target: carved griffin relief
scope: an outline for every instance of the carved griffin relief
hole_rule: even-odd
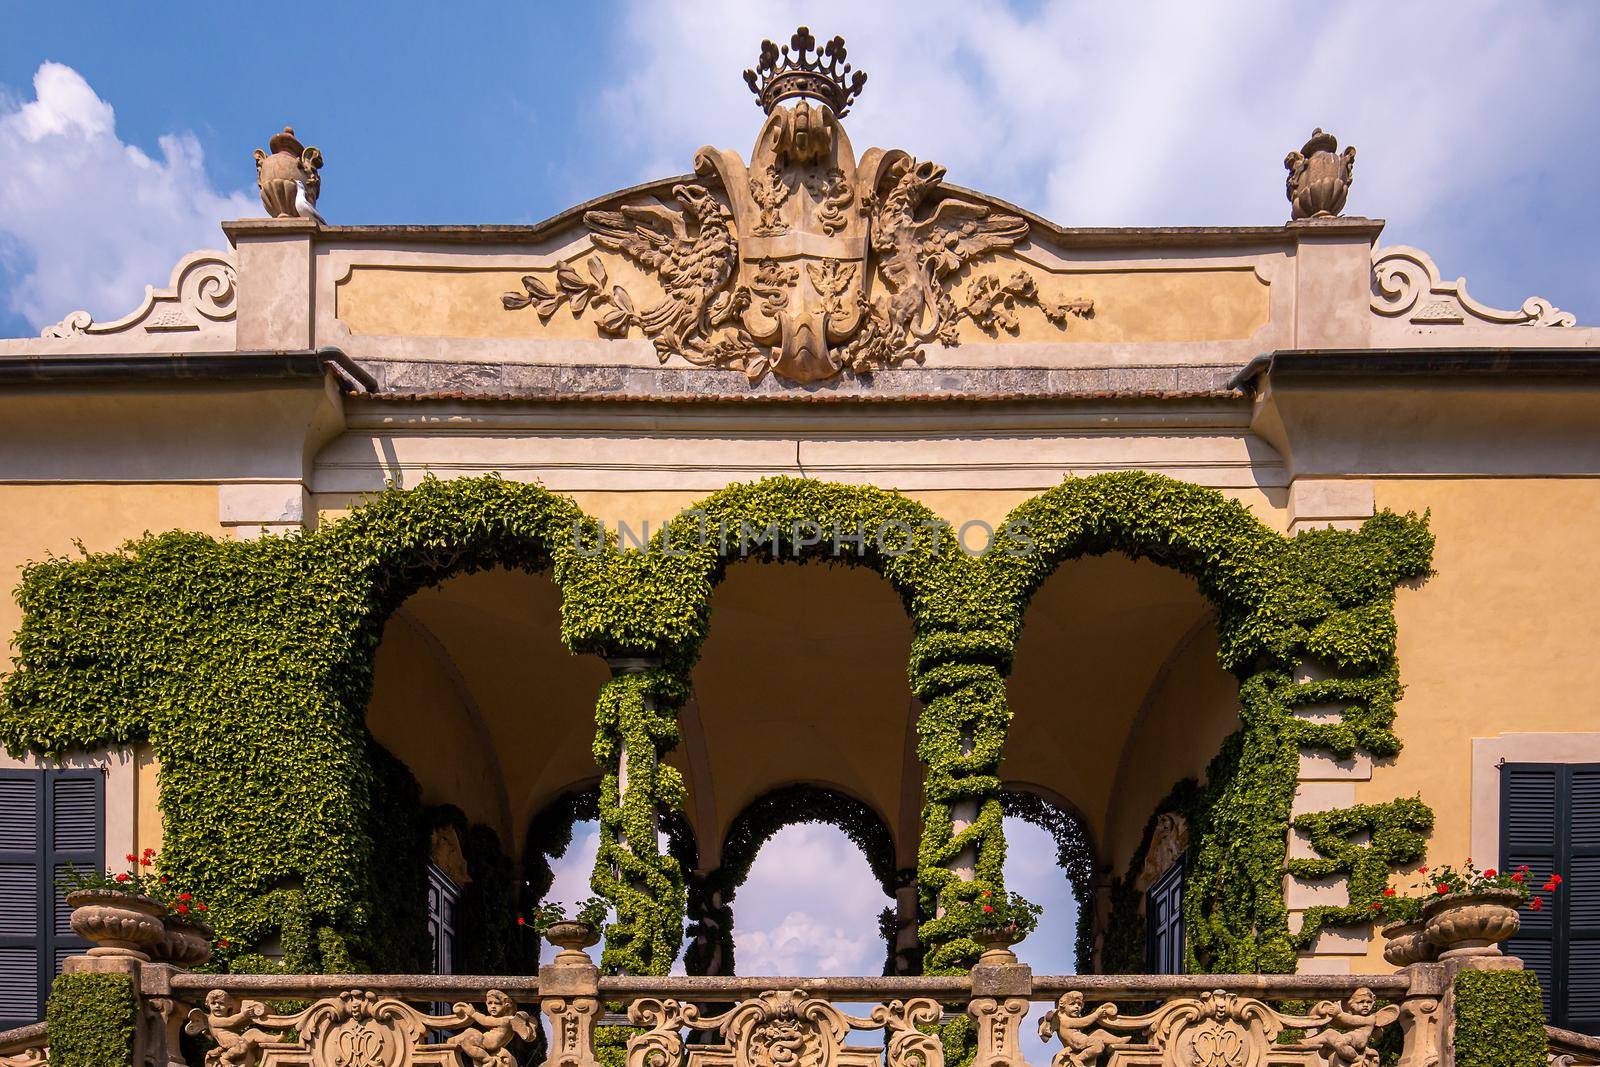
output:
[[[842,40],[813,60],[814,40],[796,35],[796,56],[764,46],[761,84],[747,74],[768,115],[748,164],[737,152],[703,147],[694,160],[699,182],[673,186],[674,206],[651,202],[586,212],[583,220],[595,247],[627,258],[659,286],[661,295],[647,303],[623,285],[611,285],[599,257],[589,258],[586,277],[571,263],[558,267],[555,287],[535,274],[522,278],[523,291],[503,294],[508,311],[532,307],[544,319],[566,304],[575,316],[590,313],[600,334],[626,337],[636,329],[652,342],[662,363],[677,356],[697,365],[741,369],[753,383],[769,371],[800,384],[922,360],[925,343],[957,344],[957,325],[967,319],[987,333],[1018,330],[1017,308],[1035,307],[1058,326],[1094,312],[1090,301],[1047,302],[1026,270],[1004,279],[979,272],[982,263],[1028,239],[1027,221],[944,191],[944,168],[897,150],[871,149],[858,160],[839,119],[865,77],[845,81]],[[971,278],[957,291],[964,271]]]

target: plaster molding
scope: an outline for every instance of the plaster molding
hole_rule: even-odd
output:
[[[1600,732],[1550,732],[1546,733],[1503,733],[1493,737],[1473,738],[1471,756],[1470,829],[1471,855],[1493,864],[1499,863],[1501,814],[1499,768],[1502,763],[1600,763]]]
[[[1448,282],[1442,280],[1437,266],[1427,253],[1414,247],[1400,245],[1377,249],[1372,252],[1373,290],[1370,305],[1376,315],[1394,318],[1404,316],[1411,325],[1438,326],[1463,325],[1475,320],[1479,323],[1494,325],[1521,325],[1565,328],[1576,326],[1575,316],[1556,308],[1547,298],[1531,296],[1516,310],[1495,309],[1476,300],[1467,293],[1464,276]]]
[[[230,322],[236,317],[237,279],[234,255],[218,250],[199,250],[185,255],[173,269],[167,287],[162,289],[147,285],[142,303],[130,313],[109,322],[96,322],[87,310],[74,311],[57,323],[45,328],[39,336],[44,339],[64,339],[88,335],[103,336],[133,331],[138,326],[147,334],[168,334],[178,332],[213,331],[214,324]]]

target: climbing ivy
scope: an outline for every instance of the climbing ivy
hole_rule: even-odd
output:
[[[1322,905],[1309,908],[1294,941],[1296,949],[1307,949],[1323,927],[1348,927],[1370,923],[1373,906],[1382,901],[1393,869],[1423,860],[1434,819],[1432,811],[1417,797],[1380,804],[1363,804],[1344,809],[1302,814],[1291,825],[1305,834],[1318,859],[1290,859],[1288,873],[1302,878],[1313,879],[1347,876],[1349,904],[1343,907]],[[1364,844],[1355,840],[1359,835],[1368,839]]]
[[[592,883],[617,906],[604,961],[609,970],[664,974],[680,947],[686,901],[683,865],[657,845],[654,824],[682,807],[683,781],[663,757],[677,743],[676,716],[709,625],[711,593],[732,560],[753,559],[858,564],[880,573],[901,598],[914,628],[908,679],[920,706],[917,753],[927,769],[918,868],[926,971],[964,970],[979,952],[963,900],[1004,889],[999,765],[1010,719],[1004,685],[1030,597],[1065,560],[1114,550],[1189,574],[1217,612],[1221,664],[1241,678],[1241,728],[1212,765],[1196,815],[1186,914],[1195,966],[1219,970],[1291,969],[1293,962],[1280,885],[1298,751],[1392,755],[1399,747],[1390,728],[1398,695],[1392,604],[1395,583],[1427,574],[1432,542],[1424,521],[1380,513],[1359,531],[1279,536],[1221,494],[1154,475],[1125,472],[1063,482],[1012,513],[1013,530],[978,558],[967,555],[946,523],[900,493],[782,477],[727,488],[673,521],[647,551],[626,551],[571,502],[541,488],[486,476],[389,491],[311,533],[234,543],[181,532],[142,538],[115,552],[46,560],[26,568],[17,596],[25,617],[15,640],[18,669],[3,681],[0,739],[10,751],[47,754],[148,740],[161,763],[165,854],[171,872],[213,902],[225,937],[252,947],[282,940],[285,965],[296,969],[414,968],[422,951],[416,887],[427,848],[415,784],[365,731],[374,653],[389,614],[417,590],[454,575],[497,566],[550,574],[562,592],[562,639],[573,652],[640,659],[601,687],[595,714],[602,847]],[[1316,724],[1293,714],[1308,703],[1339,706],[1339,721]],[[1306,658],[1340,671],[1320,682],[1295,674]]]
[[[1460,1067],[1544,1067],[1549,1061],[1541,989],[1537,975],[1530,971],[1460,970],[1454,981],[1454,1063]]]

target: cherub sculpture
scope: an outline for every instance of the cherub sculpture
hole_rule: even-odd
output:
[[[1303,1039],[1292,1046],[1296,1049],[1318,1052],[1328,1067],[1378,1067],[1379,1051],[1370,1047],[1375,1029],[1394,1023],[1399,1017],[1400,1009],[1392,1005],[1377,1010],[1377,998],[1370,989],[1361,986],[1343,1004],[1333,1001],[1319,1002],[1309,1016],[1321,1024],[1309,1029]]]
[[[1118,1035],[1096,1027],[1099,1022],[1115,1020],[1119,1012],[1115,1004],[1105,1003],[1096,1006],[1092,1012],[1084,1014],[1085,1001],[1082,992],[1073,990],[1061,995],[1055,1007],[1041,1018],[1038,1031],[1041,1040],[1047,1042],[1054,1036],[1061,1040],[1063,1048],[1052,1060],[1052,1067],[1097,1067],[1108,1050],[1130,1043],[1132,1035]]]
[[[184,1029],[191,1035],[208,1035],[216,1045],[205,1053],[206,1067],[253,1067],[259,1061],[261,1040],[271,1040],[271,1035],[250,1025],[265,1019],[269,1013],[264,1003],[247,1000],[240,1003],[224,990],[214,988],[204,997],[204,1009],[191,1009]]]
[[[482,1029],[467,1029],[451,1037],[447,1042],[448,1046],[465,1054],[472,1063],[496,1067],[515,1067],[516,1060],[508,1048],[514,1036],[530,1042],[536,1037],[535,1026],[527,1012],[518,1011],[513,1000],[503,991],[491,988],[485,996],[486,1012],[478,1012],[468,1003],[458,1003],[453,1006],[456,1013]]]

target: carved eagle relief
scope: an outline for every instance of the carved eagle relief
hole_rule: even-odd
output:
[[[753,384],[769,371],[800,384],[922,360],[924,343],[957,344],[957,324],[968,318],[986,332],[1017,330],[1016,306],[1035,306],[1057,325],[1093,313],[1090,301],[1045,302],[1031,274],[1019,270],[1008,280],[978,274],[960,296],[952,292],[961,269],[1013,248],[1028,237],[1029,225],[1023,218],[941,192],[945,168],[896,150],[870,149],[859,161],[839,120],[866,78],[859,72],[851,79],[802,55],[779,62],[763,53],[765,81],[746,73],[768,115],[748,164],[734,151],[702,148],[694,161],[699,183],[673,186],[676,207],[654,202],[586,212],[583,219],[595,247],[625,256],[659,282],[663,296],[644,310],[624,286],[611,286],[599,257],[590,258],[586,278],[571,263],[558,268],[554,289],[536,275],[523,277],[524,292],[502,296],[508,311],[532,306],[545,319],[565,303],[578,315],[592,308],[599,331],[625,337],[636,327],[651,340],[662,363],[677,356],[697,365],[741,369]]]

